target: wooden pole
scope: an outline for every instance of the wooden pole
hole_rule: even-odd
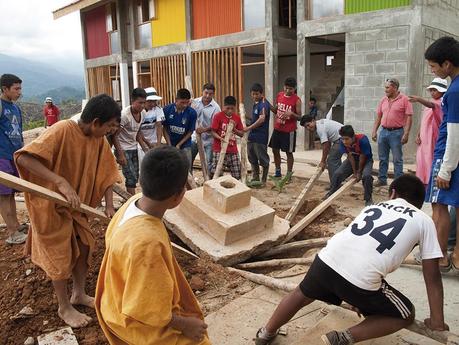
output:
[[[65,198],[60,194],[38,185],[11,175],[4,172],[0,172],[0,183],[10,188],[23,192],[29,193],[54,202],[59,205],[65,206],[93,217],[99,218],[99,219],[108,223],[110,220],[103,212],[84,204],[80,204],[80,206],[74,209]]]
[[[200,161],[201,168],[204,179],[206,182],[209,178],[207,162],[204,149],[202,143],[201,134],[196,133],[196,139],[198,150]]]
[[[306,200],[308,192],[312,189],[315,183],[319,178],[323,172],[323,168],[317,167],[317,169],[313,176],[311,176],[311,177],[306,185],[296,200],[294,204],[290,210],[285,218],[287,221],[292,222],[292,221],[295,217],[301,208],[304,204]]]
[[[286,259],[277,259],[262,261],[246,263],[238,264],[237,268],[245,269],[256,268],[275,267],[279,267],[289,265],[311,265],[314,259],[308,258],[288,258]]]
[[[291,292],[296,289],[297,285],[293,283],[279,279],[274,278],[261,274],[257,274],[233,268],[228,268],[229,272],[234,272],[249,280],[258,284],[288,292]],[[413,323],[405,328],[415,333],[425,336],[446,345],[450,340],[450,344],[454,344],[455,339],[458,339],[456,334],[446,331],[431,331],[422,321],[415,320]],[[341,307],[351,310],[350,306],[344,302]]]
[[[248,132],[245,132],[241,140],[241,180],[244,185],[247,181],[247,150]],[[243,103],[239,103],[239,109],[241,117],[241,119],[244,129],[246,126],[246,117],[245,108]]]
[[[187,183],[188,189],[193,189],[197,188],[197,185],[195,181],[193,176],[189,173],[188,174]]]
[[[171,243],[172,247],[185,254],[192,257],[200,259],[199,258],[199,257],[190,251],[172,242]]]
[[[301,249],[306,250],[314,248],[321,247],[325,246],[330,238],[326,237],[327,238],[321,238],[311,239],[299,241],[283,244],[276,246],[265,252],[258,257],[268,257],[276,255],[294,249]]]
[[[133,196],[128,192],[121,188],[119,185],[116,184],[112,186],[112,188],[113,192],[120,196],[120,197],[126,201],[127,200]]]
[[[289,241],[297,235],[307,226],[314,220],[324,211],[331,205],[331,203],[337,199],[355,184],[355,179],[351,178],[339,189],[324,201],[315,208],[307,215],[290,229],[289,232],[282,242],[285,243]]]
[[[225,142],[221,143],[221,148],[220,155],[215,172],[213,178],[214,179],[218,178],[222,174],[224,161],[225,159],[226,152],[229,142],[231,135],[233,135],[233,129],[236,123],[232,120],[230,120],[229,124],[228,124],[225,136],[224,141]]]

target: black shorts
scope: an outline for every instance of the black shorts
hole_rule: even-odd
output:
[[[284,152],[292,153],[295,152],[296,142],[296,131],[290,132],[282,132],[275,129],[274,129],[268,146],[274,149],[279,149]]]
[[[381,289],[375,291],[365,290],[358,287],[352,284],[332,269],[316,256],[316,257],[304,279],[300,284],[299,287],[305,297],[336,305],[340,305],[343,301],[359,309],[364,316],[377,315],[404,319],[408,319],[415,309],[409,299],[400,292],[392,287],[383,279]]]

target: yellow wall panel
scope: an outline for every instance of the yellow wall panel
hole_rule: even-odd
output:
[[[186,30],[185,7],[185,0],[156,0],[155,3],[156,19],[152,20],[152,46],[154,47],[186,41]]]

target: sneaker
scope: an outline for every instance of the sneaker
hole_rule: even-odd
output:
[[[331,331],[331,332],[321,336],[321,339],[325,345],[352,345],[353,341],[349,339],[348,335],[344,332]]]
[[[26,240],[27,238],[27,234],[21,233],[23,232],[16,231],[7,238],[5,242],[8,244],[14,245],[15,244],[23,244]]]
[[[380,180],[378,180],[374,185],[374,187],[380,187],[387,186],[387,182],[384,182]]]
[[[264,327],[258,330],[254,339],[255,345],[267,345],[271,343],[277,335],[277,331],[275,334],[268,334],[268,333]]]
[[[369,206],[373,205],[373,200],[371,199],[366,201],[365,200],[365,205],[366,207]]]
[[[280,178],[282,177],[281,170],[282,169],[277,169],[276,168],[274,177],[276,178]]]

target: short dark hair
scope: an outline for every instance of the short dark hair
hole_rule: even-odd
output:
[[[447,60],[451,62],[454,66],[459,67],[459,42],[452,37],[445,36],[438,39],[431,44],[426,50],[424,55],[425,59],[435,62],[441,65]]]
[[[13,84],[17,83],[21,84],[22,82],[22,80],[18,77],[16,75],[10,74],[2,74],[0,78],[0,88],[2,91],[4,86],[5,87],[9,89]]]
[[[82,122],[87,124],[92,122],[93,120],[98,119],[101,124],[105,123],[115,118],[119,122],[121,118],[121,111],[120,107],[113,98],[106,94],[100,94],[91,98],[87,103],[81,114],[80,118]]]
[[[313,101],[315,104],[317,101],[318,100],[314,97],[310,97],[310,101]]]
[[[224,99],[224,105],[229,105],[236,106],[237,100],[236,102],[236,98],[233,96],[226,96]]]
[[[291,88],[296,88],[297,84],[297,82],[295,78],[291,77],[287,77],[284,82],[284,86],[293,87]]]
[[[390,195],[394,189],[397,195],[397,196],[407,201],[411,204],[420,209],[422,208],[424,202],[425,194],[425,187],[423,183],[419,178],[412,174],[404,174],[397,178],[390,184],[389,189]]]
[[[211,90],[215,92],[215,87],[213,83],[207,83],[203,85],[202,90],[202,91],[207,90]]]
[[[351,138],[355,136],[355,132],[352,126],[350,125],[345,125],[341,127],[339,131],[340,136],[342,136],[351,137]]]
[[[314,121],[316,119],[313,116],[309,115],[304,115],[301,117],[300,124],[302,126],[304,126],[309,123]]]
[[[142,98],[146,99],[147,97],[146,91],[142,88],[134,88],[131,94],[131,98],[133,102],[134,101],[138,99],[138,98]]]
[[[185,155],[184,152],[172,146],[161,146],[149,151],[143,158],[140,171],[140,185],[144,196],[153,200],[162,201],[170,197],[181,193],[187,181],[188,173],[188,160]]]
[[[191,94],[189,90],[185,88],[182,88],[178,90],[176,94],[176,99],[187,99],[187,100],[191,99]]]
[[[256,92],[263,93],[263,88],[261,84],[259,83],[254,83],[251,88],[250,91],[252,92]]]

